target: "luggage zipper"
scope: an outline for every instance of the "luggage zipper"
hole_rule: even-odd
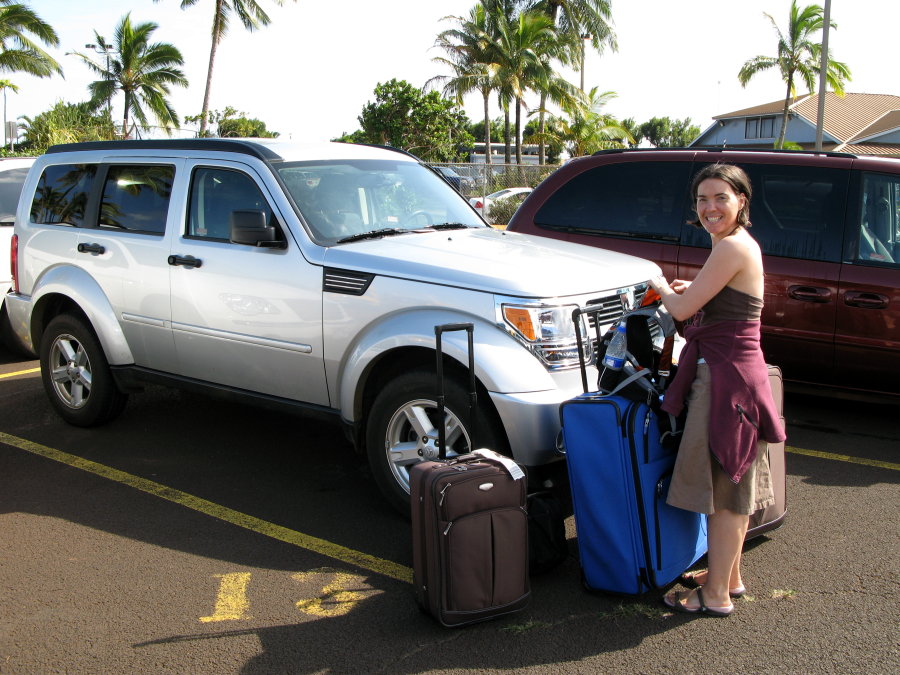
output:
[[[752,420],[744,409],[740,404],[736,404],[736,408],[738,413],[739,421],[743,423],[744,419],[756,429],[759,429],[758,425]]]
[[[439,501],[438,506],[442,506],[444,502],[446,495],[447,490],[448,490],[451,485],[451,483],[447,483],[443,488],[440,493],[440,497]]]

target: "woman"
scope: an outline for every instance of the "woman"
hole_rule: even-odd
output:
[[[695,177],[691,186],[698,222],[711,236],[712,252],[693,282],[675,279],[670,285],[662,276],[650,281],[673,318],[683,321],[703,309],[700,323],[685,330],[687,342],[680,357],[678,374],[666,394],[663,409],[676,415],[689,403],[687,420],[667,500],[669,505],[708,514],[708,570],[682,576],[681,582],[695,589],[667,594],[663,602],[676,611],[721,617],[730,615],[735,607],[731,600],[745,593],[740,567],[741,552],[750,514],[774,502],[765,442],[780,442],[786,438],[770,389],[767,368],[759,344],[764,279],[761,250],[748,231],[751,185],[744,171],[735,165],[719,164],[706,166]]]

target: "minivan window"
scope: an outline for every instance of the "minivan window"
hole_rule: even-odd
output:
[[[65,164],[47,166],[40,177],[31,208],[31,220],[36,223],[45,224],[66,224],[83,227],[86,207],[97,168],[97,164]]]
[[[558,189],[535,214],[535,224],[543,228],[651,239],[677,241],[683,223],[688,195],[683,187],[690,182],[691,162],[624,162],[610,165],[603,165],[583,172]]]
[[[897,264],[900,260],[900,179],[896,176],[873,174],[865,174],[863,178],[861,209],[857,221],[859,235],[856,250],[855,261],[864,264]]]
[[[104,182],[98,222],[101,228],[117,229],[162,235],[165,231],[169,203],[175,170],[170,166],[142,165],[110,165]]]
[[[222,240],[226,241],[230,240],[231,214],[235,211],[262,211],[265,215],[266,223],[273,225],[274,221],[272,210],[256,183],[248,175],[234,170],[208,167],[200,167],[195,170],[192,179],[187,237],[191,237]]]
[[[750,206],[751,233],[766,255],[821,261],[840,262],[843,226],[845,216],[848,172],[837,169],[744,163],[742,167],[750,179],[753,192]],[[686,228],[683,245],[709,247],[709,236],[701,228]]]

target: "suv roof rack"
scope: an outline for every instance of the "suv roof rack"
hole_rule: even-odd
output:
[[[284,159],[266,145],[245,139],[196,138],[192,139],[176,139],[93,141],[80,143],[70,143],[54,145],[47,149],[47,154],[85,150],[110,150],[133,149],[168,150],[194,150],[235,152],[254,156],[264,161],[279,160]]]
[[[763,148],[720,147],[710,147],[677,147],[655,148],[622,148],[602,150],[595,152],[591,156],[611,154],[621,154],[644,151],[657,152],[686,151],[699,153],[706,152],[735,152],[758,153],[794,154],[804,154],[822,156],[829,156],[849,158],[858,158],[858,155],[850,153],[830,151],[819,151],[812,149],[791,150],[787,149]]]

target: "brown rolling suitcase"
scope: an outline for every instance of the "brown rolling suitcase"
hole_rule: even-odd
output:
[[[745,541],[777,528],[783,524],[786,514],[786,476],[785,443],[768,444],[770,471],[772,483],[775,495],[775,504],[751,514],[748,530]],[[783,423],[784,419],[783,405],[784,390],[781,370],[776,366],[769,365],[769,379],[774,399]]]
[[[525,608],[530,598],[528,567],[528,528],[526,508],[526,479],[521,469],[513,461],[485,449],[452,458],[445,458],[444,424],[438,423],[438,441],[439,461],[423,461],[413,466],[410,473],[414,582],[419,607],[447,627],[460,626],[501,616]],[[448,331],[467,330],[470,382],[470,421],[476,404],[472,324],[449,324],[436,327],[438,378],[438,419],[444,419],[444,406],[441,334]]]

